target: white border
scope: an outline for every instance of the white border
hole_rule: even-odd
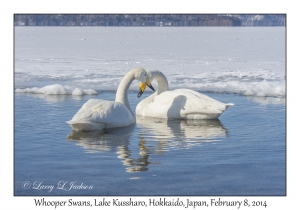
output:
[[[1,116],[5,117],[1,121],[2,138],[1,151],[1,205],[6,209],[11,209],[29,207],[35,207],[33,197],[14,197],[13,192],[13,84],[13,14],[18,13],[71,13],[75,14],[80,13],[162,13],[166,14],[173,13],[212,13],[242,14],[254,13],[261,14],[266,13],[279,14],[287,14],[287,120],[287,186],[287,196],[279,197],[222,197],[220,198],[231,200],[239,200],[243,199],[256,200],[265,200],[269,203],[267,209],[299,208],[298,199],[299,155],[299,138],[297,138],[297,131],[298,127],[297,117],[299,116],[298,95],[299,88],[297,86],[299,73],[298,59],[299,61],[299,25],[300,17],[296,1],[275,1],[267,0],[263,1],[259,0],[245,1],[238,0],[228,1],[221,0],[201,1],[192,0],[178,1],[170,1],[154,0],[150,1],[132,0],[111,0],[103,2],[99,1],[68,1],[56,0],[48,1],[26,0],[28,1],[14,0],[16,1],[2,1],[0,22],[1,26],[1,88],[3,96],[1,106]],[[55,200],[67,200],[69,197],[54,197]],[[75,197],[76,200],[87,199],[91,200],[94,198],[80,197]],[[141,200],[149,201],[147,197],[140,197]],[[209,197],[203,197],[204,200],[209,200]],[[46,197],[50,200],[53,197]],[[52,207],[43,207],[47,209]]]

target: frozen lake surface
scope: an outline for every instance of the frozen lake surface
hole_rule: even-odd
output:
[[[121,79],[131,68],[142,67],[148,70],[160,70],[167,76],[171,89],[178,88],[190,88],[194,90],[224,93],[235,93],[244,95],[285,97],[285,27],[254,28],[244,27],[239,28],[223,27],[210,27],[164,28],[150,27],[138,28],[132,27],[15,27],[15,88],[42,87],[49,85],[58,84],[87,89],[100,90],[116,90]],[[137,82],[132,87],[136,89]]]
[[[164,28],[56,27],[15,27],[15,70],[14,145],[14,195],[21,195],[269,195],[286,195],[286,122],[285,87],[285,28],[213,28]],[[160,70],[167,76],[171,89],[180,88],[188,88],[202,92],[222,102],[235,104],[224,112],[218,120],[198,121],[185,121],[137,118],[137,123],[131,126],[119,129],[111,129],[106,134],[74,132],[67,123],[84,103],[91,98],[114,100],[118,84],[127,71],[136,67],[142,67],[148,70]],[[146,91],[141,99],[137,99],[138,82],[134,82],[129,93],[130,104],[134,109],[139,101],[151,93]],[[69,188],[76,185],[85,187],[81,189]],[[155,81],[153,85],[157,89]]]

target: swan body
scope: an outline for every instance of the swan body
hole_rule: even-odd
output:
[[[126,106],[119,102],[113,101],[109,101],[98,99],[89,99],[74,116],[71,121],[68,122],[74,130],[103,130],[104,128],[108,128],[121,127],[129,125],[135,123],[135,120],[132,114]]]
[[[228,107],[234,104],[225,104],[198,92],[188,89],[183,89],[169,90],[168,83],[166,77],[159,71],[148,71],[147,76],[151,82],[154,78],[158,84],[158,90],[154,93],[139,103],[136,108],[136,115],[150,117],[176,119],[217,119]]]
[[[128,72],[124,77],[120,83],[117,90],[115,101],[110,101],[99,99],[91,99],[87,101],[73,117],[70,121],[66,122],[71,126],[73,130],[89,131],[96,130],[102,130],[107,128],[111,128],[127,126],[135,123],[135,116],[129,104],[127,92],[128,92],[129,87],[135,78],[141,82],[146,82],[146,76],[147,72],[141,68],[137,68]]]

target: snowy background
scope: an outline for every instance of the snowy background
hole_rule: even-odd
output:
[[[285,81],[286,76],[285,61],[285,27],[167,27],[20,27],[15,27],[15,60],[14,83],[16,92],[25,92],[51,94],[71,94],[75,95],[94,94],[102,90],[116,90],[123,76],[130,70],[137,67],[141,67],[147,70],[160,70],[166,75],[171,89],[180,88],[187,88],[203,92],[226,93],[239,94],[249,96],[262,96],[285,97]],[[131,89],[138,91],[138,81],[132,84]],[[153,82],[154,88],[157,83]]]

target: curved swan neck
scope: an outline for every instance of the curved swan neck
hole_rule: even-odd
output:
[[[116,95],[115,101],[124,104],[132,114],[133,116],[135,115],[130,106],[128,99],[128,90],[131,84],[135,78],[134,70],[132,70],[128,72],[121,81],[119,85],[117,90]]]
[[[159,71],[152,71],[153,77],[157,82],[158,83],[158,87],[157,94],[159,94],[165,91],[168,91],[169,89],[169,87],[167,79],[163,73]]]

